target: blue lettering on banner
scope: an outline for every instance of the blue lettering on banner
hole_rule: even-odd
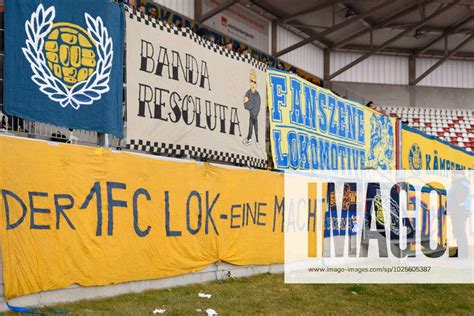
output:
[[[327,104],[327,97],[326,93],[320,91],[318,100],[319,118],[318,120],[319,124],[319,129],[322,133],[326,133],[327,131],[327,118],[326,114]]]
[[[288,134],[288,144],[290,160],[290,167],[294,169],[297,169],[299,165],[299,156],[297,142],[297,135],[295,131],[289,131]]]
[[[311,133],[303,132],[297,132],[293,130],[288,131],[286,139],[281,139],[282,135],[282,129],[274,128],[272,137],[274,141],[275,157],[276,167],[284,169],[289,168],[294,169],[307,170],[311,169],[316,170],[338,170],[363,169],[365,162],[365,150],[352,145],[337,142]],[[282,142],[286,142],[288,150],[284,152]]]
[[[274,130],[273,132],[273,136],[275,147],[276,157],[277,166],[280,168],[288,168],[289,165],[288,154],[284,154],[282,153],[281,144],[281,131],[279,130]]]
[[[324,170],[330,170],[328,162],[329,142],[329,141],[323,139],[319,139],[319,155],[321,163],[321,169]]]
[[[333,96],[329,96],[328,98],[329,102],[330,118],[329,123],[329,132],[332,136],[333,135],[337,136],[337,130],[336,111],[336,101],[334,97]]]
[[[146,198],[146,200],[150,201],[151,199],[150,195],[146,189],[141,188],[136,191],[135,192],[133,198],[133,209],[134,225],[134,229],[136,233],[139,237],[144,237],[149,234],[151,228],[149,225],[145,230],[141,230],[139,226],[138,204],[138,198],[141,194],[142,195]]]
[[[346,115],[345,113],[346,105],[344,102],[340,101],[337,102],[338,106],[339,120],[338,132],[339,137],[344,138],[346,138]]]
[[[304,133],[301,133],[297,136],[299,136],[300,158],[300,169],[305,170],[309,169],[308,149],[308,135]]]
[[[271,115],[274,122],[281,122],[282,118],[280,117],[282,116],[281,112],[280,107],[286,107],[286,92],[287,94],[286,85],[286,78],[281,76],[275,75],[271,75],[270,80],[271,90],[273,103],[272,108],[273,110]]]
[[[39,213],[40,214],[50,214],[50,210],[48,209],[35,207],[34,198],[35,197],[48,197],[48,194],[45,192],[29,192],[30,212],[30,229],[42,229],[46,230],[50,229],[50,225],[46,225],[36,224],[35,221],[35,214]]]
[[[310,146],[311,150],[310,152],[311,166],[313,170],[318,170],[319,168],[318,152],[318,148],[317,139],[313,137],[310,140]]]
[[[74,204],[74,199],[71,195],[67,194],[58,194],[54,195],[54,201],[56,213],[56,229],[59,230],[60,228],[60,222],[61,216],[63,217],[70,227],[74,230],[76,229],[67,215],[66,216],[65,210],[68,210],[73,208]],[[69,200],[69,204],[64,205],[59,203],[60,198],[61,199],[65,199]]]
[[[301,79],[291,75],[284,75],[279,72],[278,74],[269,73],[272,101],[270,105],[271,137],[275,166],[280,169],[300,169],[339,170],[364,169],[366,161],[366,137],[365,133],[366,111],[364,107],[336,96],[330,92],[320,90],[316,87],[308,84]],[[371,126],[367,134],[371,139],[369,160],[371,168],[380,158],[374,154],[374,144],[380,144],[373,141],[374,134],[380,126],[379,117],[388,120],[388,117],[372,113]],[[392,142],[394,138],[389,138],[387,146]],[[393,158],[388,156],[388,160],[393,162]]]
[[[300,81],[295,79],[291,79],[292,104],[291,117],[291,123],[294,124],[299,125],[303,125],[303,116],[301,106],[301,83]]]
[[[316,90],[315,88],[305,84],[304,89],[305,92],[306,116],[305,124],[307,128],[309,128],[316,129],[317,109],[317,105]]]
[[[25,204],[18,195],[15,194],[15,193],[8,190],[2,190],[2,197],[4,201],[6,218],[6,225],[7,223],[6,229],[9,230],[14,229],[20,225],[24,220],[25,217],[27,213],[27,208]],[[17,201],[17,202],[20,206],[22,210],[22,214],[18,220],[14,223],[11,223],[11,215],[10,204],[8,199],[7,197],[9,196],[12,198]]]
[[[364,112],[362,109],[357,109],[358,125],[358,142],[361,144],[365,144],[364,123],[365,125]]]
[[[349,140],[355,140],[356,138],[356,117],[355,119],[356,110],[354,106],[348,103],[347,108],[347,125],[348,127],[347,136]],[[363,126],[359,127],[363,129]]]
[[[107,182],[107,193],[108,215],[108,235],[111,236],[113,235],[114,220],[113,212],[115,207],[119,207],[126,208],[127,206],[127,202],[122,200],[115,200],[113,197],[113,190],[116,189],[125,190],[126,188],[126,184],[122,183],[114,182]]]

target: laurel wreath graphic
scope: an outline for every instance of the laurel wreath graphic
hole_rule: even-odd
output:
[[[41,92],[45,93],[51,100],[59,103],[64,108],[69,105],[78,110],[81,105],[90,105],[95,101],[100,99],[102,95],[110,90],[109,86],[110,74],[112,69],[113,53],[113,43],[108,31],[100,17],[94,18],[85,12],[85,19],[87,26],[87,30],[97,47],[98,59],[96,68],[92,75],[87,80],[76,83],[73,87],[69,89],[57,78],[52,73],[47,65],[43,51],[45,37],[49,34],[52,28],[55,15],[55,8],[52,6],[45,10],[41,3],[32,15],[30,20],[25,23],[25,28],[27,37],[26,46],[22,50],[26,58],[30,63],[33,74],[31,78],[39,87]]]

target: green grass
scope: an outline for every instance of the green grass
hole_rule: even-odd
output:
[[[155,308],[166,308],[166,315],[207,315],[197,313],[196,309],[212,308],[222,315],[351,315],[356,314],[373,315],[388,314],[433,315],[472,315],[474,311],[474,285],[362,285],[358,284],[334,285],[311,284],[307,285],[284,285],[283,276],[266,274],[248,278],[230,279],[223,282],[214,282],[161,290],[148,291],[138,294],[130,294],[104,299],[79,302],[55,306],[53,308],[68,310],[74,315],[151,315]],[[198,298],[198,292],[212,293],[212,299]]]

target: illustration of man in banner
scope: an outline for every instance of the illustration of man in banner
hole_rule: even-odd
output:
[[[261,98],[257,90],[257,78],[255,69],[251,69],[249,78],[250,82],[250,89],[246,93],[244,97],[244,105],[245,109],[249,111],[249,130],[247,138],[243,139],[243,144],[247,146],[252,145],[252,134],[255,130],[255,143],[257,148],[261,148],[259,143],[258,136],[258,117],[260,110],[261,102]]]

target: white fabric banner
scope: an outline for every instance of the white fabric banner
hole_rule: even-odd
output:
[[[127,55],[127,147],[132,149],[173,156],[225,161],[237,164],[264,168],[267,162],[265,146],[266,118],[266,87],[265,66],[257,61],[230,51],[205,41],[187,29],[180,29],[166,25],[147,16],[141,17],[135,12],[127,12],[127,29],[126,33]]]

